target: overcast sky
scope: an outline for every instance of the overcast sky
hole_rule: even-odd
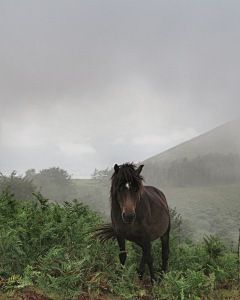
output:
[[[119,1],[91,0],[80,1],[42,0],[34,1],[0,0],[0,172],[8,174],[15,169],[20,175],[30,168],[38,170],[55,166],[65,169],[76,178],[88,178],[95,168],[102,169],[115,164],[130,161],[139,162],[181,143],[224,123],[240,117],[240,1],[203,0],[199,1],[123,0]]]

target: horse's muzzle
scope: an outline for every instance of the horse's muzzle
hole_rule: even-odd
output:
[[[124,213],[122,215],[123,222],[127,224],[132,224],[134,221],[136,217],[136,213],[132,213],[128,214]]]

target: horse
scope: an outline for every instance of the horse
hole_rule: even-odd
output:
[[[150,273],[152,286],[157,279],[154,274],[153,263],[153,258],[151,252],[151,242],[160,237],[162,244],[162,272],[166,272],[168,257],[170,252],[169,247],[170,218],[168,206],[165,196],[160,190],[155,187],[143,185],[144,177],[140,174],[144,165],[140,165],[138,168],[132,163],[126,163],[121,165],[114,164],[114,171],[111,178],[110,200],[111,208],[111,223],[104,224],[92,231],[98,232],[92,238],[99,237],[102,244],[106,241],[111,239],[113,240],[117,239],[120,250],[119,258],[122,265],[124,265],[126,260],[125,240],[133,242],[142,247],[142,258],[139,266],[137,270],[140,279],[142,279],[146,264],[148,265]]]

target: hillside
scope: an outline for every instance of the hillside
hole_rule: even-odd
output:
[[[162,189],[168,201],[170,207],[175,207],[182,217],[191,221],[191,225],[194,232],[194,240],[197,241],[201,240],[204,235],[217,235],[225,240],[228,247],[233,240],[235,247],[237,243],[240,225],[240,200],[239,202],[240,186],[239,184],[233,185],[209,186],[201,187],[177,188],[164,188]]]
[[[153,163],[158,162],[171,161],[182,158],[186,157],[189,159],[191,159],[211,153],[219,153],[221,154],[236,153],[240,154],[240,118],[217,127],[212,130],[205,133],[188,141],[174,147],[170,149],[156,155],[142,162],[143,163]]]

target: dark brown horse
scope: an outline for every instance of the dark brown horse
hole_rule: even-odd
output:
[[[121,264],[124,265],[126,260],[125,239],[137,243],[142,249],[143,253],[140,265],[137,269],[140,279],[142,279],[146,262],[149,268],[151,276],[151,283],[156,280],[153,269],[153,258],[151,254],[151,242],[161,237],[162,245],[162,271],[166,273],[167,262],[169,254],[169,242],[170,220],[169,212],[166,199],[163,193],[155,187],[147,186],[143,186],[143,178],[140,174],[144,165],[137,168],[134,164],[127,163],[119,166],[115,163],[114,172],[111,179],[110,201],[111,203],[111,218],[112,222],[104,225],[97,229],[98,233],[93,237],[99,237],[102,243],[109,239],[117,239],[121,252],[119,256]]]

